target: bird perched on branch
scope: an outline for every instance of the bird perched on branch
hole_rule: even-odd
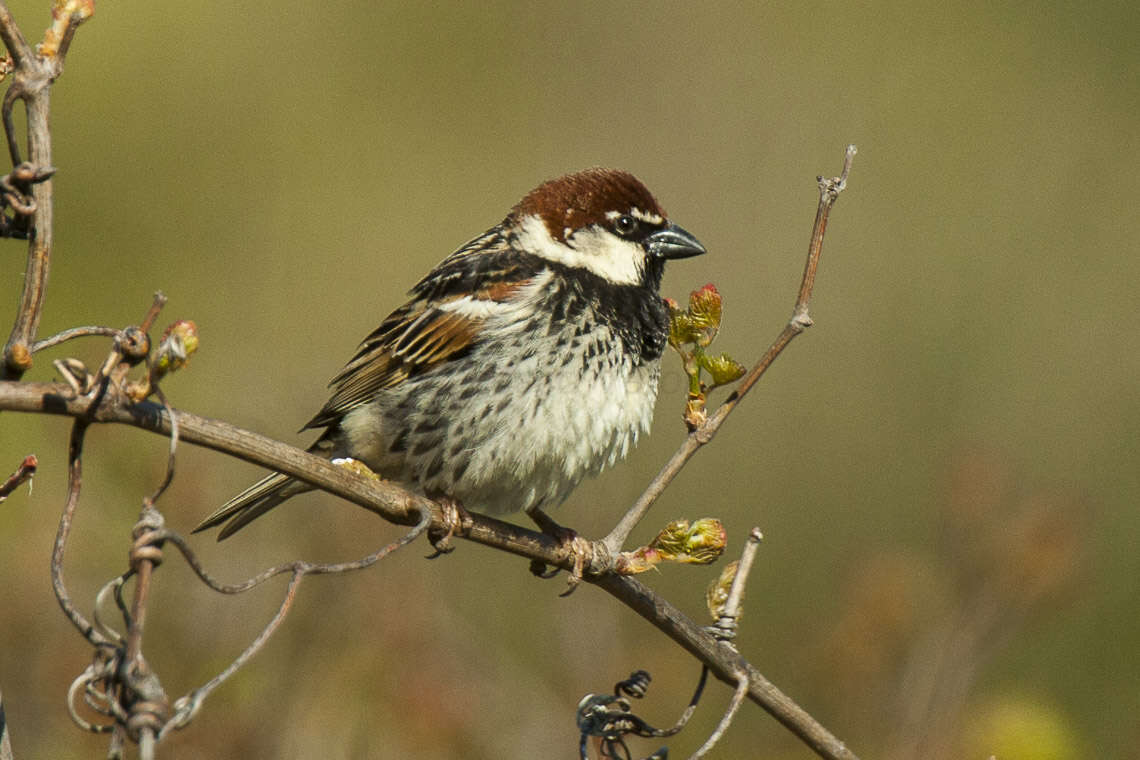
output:
[[[304,427],[325,429],[308,451],[326,458],[355,458],[380,475],[427,496],[494,513],[524,510],[543,525],[542,508],[560,504],[586,475],[594,475],[621,458],[650,426],[657,392],[660,359],[667,342],[668,316],[659,288],[665,262],[706,252],[692,235],[670,221],[645,186],[628,172],[596,167],[550,180],[527,194],[503,220],[443,260],[411,290],[411,300],[390,314],[362,343],[356,355],[331,382],[332,397]],[[275,472],[230,500],[194,529],[200,531],[224,523],[219,541],[311,485]]]

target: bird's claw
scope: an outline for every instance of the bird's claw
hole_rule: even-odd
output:
[[[570,554],[573,559],[573,564],[569,572],[568,587],[560,596],[566,596],[573,592],[582,581],[585,567],[593,557],[593,544],[573,530],[560,525],[538,508],[527,512],[544,533],[555,539],[563,550]],[[539,578],[548,579],[554,577],[559,571],[559,567],[550,567],[537,560],[531,563],[531,572]]]
[[[574,561],[570,574],[567,580],[567,589],[559,596],[566,597],[573,593],[583,580],[583,571],[587,560],[593,557],[593,547],[591,542],[575,534],[564,545],[572,554]]]
[[[429,530],[428,537],[434,550],[432,554],[427,555],[426,559],[434,559],[445,554],[452,552],[455,548],[451,540],[461,527],[464,518],[468,516],[462,505],[457,501],[449,499],[439,499],[444,530]]]

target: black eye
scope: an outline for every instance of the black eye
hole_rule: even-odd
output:
[[[638,221],[633,217],[629,215],[622,215],[615,220],[614,225],[614,230],[619,236],[628,238],[638,231]]]

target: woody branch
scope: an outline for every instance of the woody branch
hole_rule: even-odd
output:
[[[31,175],[31,216],[25,279],[15,323],[5,346],[0,364],[0,379],[18,379],[32,366],[31,346],[35,339],[42,312],[53,245],[52,218],[52,154],[49,124],[51,84],[62,74],[65,58],[76,30],[94,11],[94,0],[70,0],[56,3],[53,9],[53,21],[38,49],[33,49],[19,29],[5,4],[0,1],[0,34],[11,59],[9,74],[12,80],[0,106],[12,165],[18,168],[23,162],[13,118],[13,109],[17,101],[24,101],[27,118],[27,152]]]
[[[59,76],[76,28],[94,12],[93,0],[58,0],[53,8],[53,23],[36,49],[29,45],[0,0],[0,36],[9,51],[12,82],[1,106],[12,164],[23,163],[13,119],[14,104],[23,100],[27,113],[27,148],[30,201],[28,231],[29,244],[25,278],[15,322],[0,363],[0,410],[68,415],[86,424],[121,423],[169,436],[176,424],[183,440],[282,472],[364,507],[393,522],[410,525],[429,512],[435,529],[448,529],[439,505],[391,484],[363,478],[295,448],[222,422],[210,420],[149,402],[134,401],[107,377],[86,393],[62,383],[16,383],[31,366],[33,353],[71,338],[86,335],[115,335],[119,332],[106,328],[80,328],[36,344],[52,251],[52,159],[49,126],[50,86]],[[769,683],[750,663],[636,580],[604,572],[587,578],[652,622],[729,684],[737,684],[742,671],[749,676],[749,696],[825,758],[855,758],[849,750],[800,707]],[[544,535],[478,514],[466,517],[455,535],[551,565],[571,569],[575,560],[563,545]],[[782,345],[751,374],[722,410],[725,416],[781,349]],[[797,333],[809,324],[801,287],[802,312],[798,309],[789,328]],[[813,238],[816,261],[824,227],[818,222]],[[804,281],[813,276],[815,264],[810,257]],[[696,439],[702,446],[712,434],[705,433]]]
[[[437,504],[390,483],[367,479],[291,446],[222,422],[166,408],[152,402],[133,402],[115,385],[105,384],[82,395],[66,384],[0,382],[0,409],[65,415],[95,423],[126,424],[168,436],[177,423],[181,439],[287,474],[357,504],[394,523],[410,525],[427,509],[435,529],[445,530],[445,518]],[[748,696],[825,758],[855,758],[854,754],[804,710],[763,677],[747,660],[638,581],[609,572],[586,577],[636,611],[708,666],[717,677],[735,687],[742,672],[748,675]],[[477,514],[467,515],[455,535],[567,570],[573,567],[574,557],[563,544],[546,535]],[[794,335],[803,330],[806,313],[805,290],[802,286],[793,318],[773,347],[743,380],[750,388]],[[823,225],[817,220],[804,277],[814,273],[822,237]],[[740,389],[709,420],[722,420],[741,398]],[[835,202],[830,192],[821,192],[821,206]],[[677,463],[682,467],[691,453]]]

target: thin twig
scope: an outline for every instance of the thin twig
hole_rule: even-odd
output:
[[[156,738],[153,732],[148,728],[144,728],[140,735],[139,744],[139,752],[140,760],[153,760],[155,754],[156,742]]]
[[[673,735],[680,732],[687,724],[696,710],[707,682],[709,670],[708,665],[702,665],[701,672],[698,682],[690,701],[672,728],[667,731],[663,736]]]
[[[178,424],[178,420],[160,387],[156,385],[153,389],[153,393],[158,398],[166,413],[171,418],[171,431],[166,472],[162,481],[155,491],[148,499],[146,503],[153,506],[172,483],[175,473],[177,447],[180,433]]]
[[[176,425],[171,434],[170,455],[166,474],[155,495],[145,499],[140,517],[132,531],[133,542],[129,553],[130,569],[128,573],[135,576],[134,593],[130,612],[124,615],[127,622],[127,633],[123,661],[126,668],[118,669],[124,679],[114,689],[115,701],[130,704],[130,713],[126,726],[129,737],[136,737],[142,760],[152,760],[154,749],[154,739],[168,715],[168,700],[161,688],[149,688],[150,693],[139,697],[145,686],[157,687],[157,681],[141,651],[153,571],[162,561],[161,541],[154,541],[154,534],[163,528],[164,518],[154,506],[157,495],[161,495],[173,478],[174,460],[178,433]],[[122,611],[121,582],[114,586],[117,603]]]
[[[746,673],[741,672],[737,674],[737,685],[729,705],[716,728],[701,747],[691,756],[690,760],[699,760],[712,750],[731,724],[739,708],[748,692],[748,679]]]
[[[156,531],[162,529],[163,519],[154,507],[156,496],[145,499],[143,509],[135,529],[134,541],[130,555],[132,565],[131,570],[135,576],[134,596],[130,614],[126,647],[126,659],[129,668],[141,663],[141,650],[152,571],[161,559],[161,553],[153,536]],[[174,451],[177,441],[177,427],[171,434],[171,448],[166,475],[157,492],[161,494],[173,478]]]
[[[720,636],[726,641],[734,638],[737,624],[740,614],[745,588],[759,545],[763,538],[759,528],[754,527],[750,532],[742,553],[727,597],[718,620],[714,625],[714,635]]]
[[[76,338],[93,336],[116,337],[122,332],[117,328],[98,326],[82,326],[64,330],[48,338],[36,342],[32,345],[30,350],[33,354],[46,349]]]
[[[5,3],[0,0],[0,37],[12,58],[14,63],[18,67],[34,57],[34,52],[13,19]]]
[[[153,296],[152,303],[139,325],[139,329],[144,333],[148,332],[159,315],[162,309],[168,301],[167,296],[161,291],[156,291]]]
[[[424,511],[421,516],[419,523],[398,539],[367,556],[355,561],[339,563],[314,563],[296,561],[271,568],[244,582],[236,584],[222,584],[207,573],[200,561],[180,535],[167,531],[162,531],[154,537],[156,541],[169,541],[177,547],[199,578],[214,590],[228,594],[241,593],[279,574],[289,571],[291,575],[284,598],[276,614],[248,647],[225,669],[205,684],[174,703],[172,715],[157,736],[160,740],[171,730],[185,726],[194,716],[207,696],[230,677],[257,653],[281,623],[290,610],[301,580],[307,575],[349,572],[366,568],[393,552],[415,540],[431,526],[431,511]]]
[[[61,70],[63,59],[65,58],[78,26],[94,14],[94,0],[56,0],[52,10],[52,24],[45,32],[43,40],[38,49],[40,57],[50,61],[58,61]]]
[[[720,613],[716,622],[709,630],[716,639],[731,647],[731,642],[735,637],[746,585],[762,536],[759,528],[753,527],[742,551],[740,560],[736,563],[729,591],[720,608]],[[747,671],[741,669],[733,672],[736,683],[734,694],[729,705],[714,731],[700,748],[692,755],[690,760],[697,760],[710,752],[730,726],[744,698],[749,692],[749,680]],[[710,609],[715,615],[714,604],[710,600]]]
[[[690,433],[679,448],[613,530],[601,541],[611,557],[620,551],[630,534],[656,500],[698,450],[711,441],[728,416],[790,342],[812,324],[808,311],[829,213],[839,194],[844,189],[856,150],[855,145],[848,145],[843,168],[839,177],[827,179],[818,178],[820,197],[804,272],[791,319],[757,363],[743,378],[727,400],[699,427]]]
[[[106,645],[111,643],[93,626],[79,610],[71,599],[63,580],[63,561],[67,541],[78,502],[82,481],[82,452],[83,442],[88,423],[82,419],[76,419],[72,426],[69,443],[67,496],[54,543],[51,562],[51,574],[53,590],[63,611],[83,636],[94,646]]]
[[[142,645],[153,571],[161,561],[161,548],[149,540],[153,525],[161,525],[162,518],[148,499],[144,504],[141,516],[133,532],[134,542],[130,551],[131,571],[135,576],[134,595],[128,620],[126,643],[123,659],[124,667],[117,669],[120,680],[113,691],[116,702],[130,704],[129,716],[125,726],[129,737],[136,738],[143,760],[153,758],[153,734],[159,729],[167,711],[167,700],[164,693],[152,694],[140,697],[139,684],[145,683],[153,674],[142,653]]]
[[[0,483],[0,503],[4,502],[11,493],[22,484],[31,480],[34,475],[38,465],[37,459],[35,455],[27,455],[16,470],[2,483]]]
[[[130,616],[122,597],[122,588],[132,575],[132,570],[128,571],[106,583],[96,594],[93,612],[93,621],[96,629],[116,647],[122,646],[124,639],[112,626],[103,619],[102,612],[107,603],[108,594],[113,595],[118,610],[125,619]]]

